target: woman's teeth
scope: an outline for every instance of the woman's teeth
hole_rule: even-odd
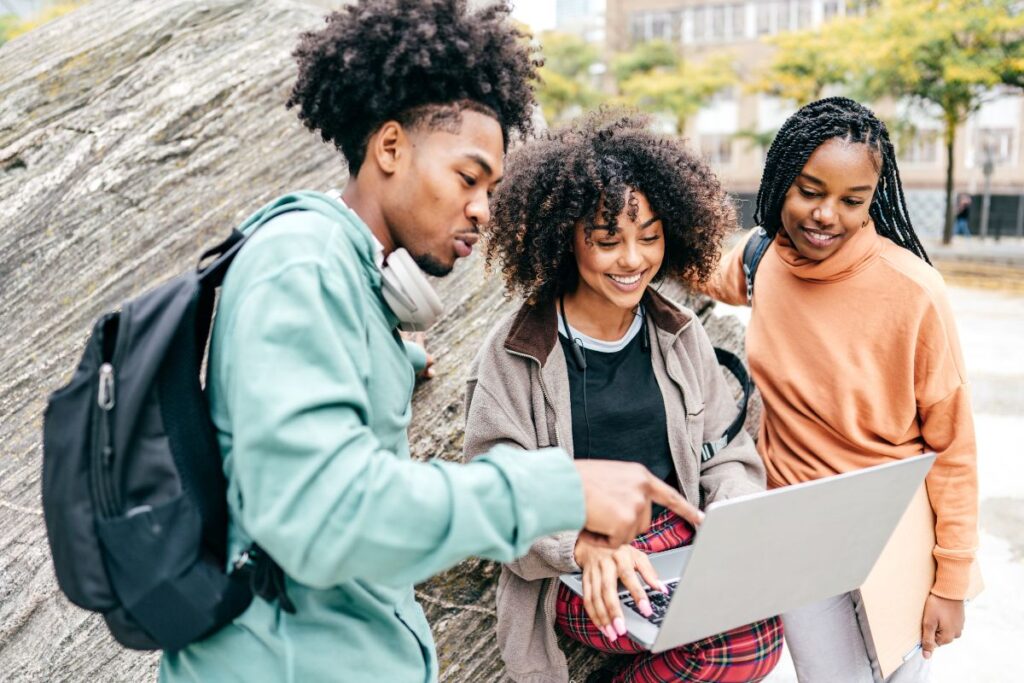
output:
[[[803,228],[803,232],[808,241],[814,246],[823,247],[831,244],[840,236]]]
[[[642,273],[631,276],[621,276],[613,275],[609,274],[609,277],[616,282],[625,285],[630,285],[635,284],[641,279]]]

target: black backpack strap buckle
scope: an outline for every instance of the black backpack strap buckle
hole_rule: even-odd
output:
[[[748,403],[753,392],[754,385],[741,359],[731,352],[721,348],[715,347],[714,349],[718,363],[727,369],[737,380],[743,392],[742,396],[737,402],[738,413],[723,435],[713,441],[703,443],[701,450],[701,464],[706,463],[712,459],[734,439],[743,429],[747,415]]]
[[[280,567],[264,550],[254,543],[237,558],[233,564],[233,574],[237,574],[248,581],[253,594],[271,603],[276,600],[284,611],[290,614],[296,614],[295,604],[290,600],[286,589],[284,572]]]

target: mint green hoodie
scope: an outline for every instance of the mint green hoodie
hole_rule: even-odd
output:
[[[414,367],[396,332],[397,321],[382,299],[380,273],[374,261],[374,240],[368,227],[342,203],[315,193],[295,193],[274,201],[242,226],[266,221],[245,245],[225,278],[214,326],[209,365],[209,399],[229,486],[229,561],[255,540],[283,567],[295,615],[259,598],[231,624],[202,641],[162,658],[161,681],[346,681],[417,682],[438,680],[438,666],[429,625],[414,598],[413,585],[473,554],[506,563],[526,553],[534,540],[557,531],[580,528],[585,520],[581,484],[570,459],[557,448],[526,454],[503,445],[470,464],[411,461],[407,434],[414,383]]]

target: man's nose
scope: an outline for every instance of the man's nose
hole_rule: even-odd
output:
[[[489,202],[490,198],[486,192],[481,192],[473,197],[466,208],[466,216],[477,230],[488,223],[490,219],[490,207]]]

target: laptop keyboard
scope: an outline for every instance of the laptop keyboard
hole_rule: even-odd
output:
[[[657,590],[648,588],[646,592],[652,608],[652,615],[644,618],[654,625],[660,625],[664,619],[666,613],[672,596],[678,584],[678,580],[665,583],[668,590],[667,595]],[[634,600],[628,591],[622,591],[620,597],[626,606],[643,617],[644,616],[638,609]]]

